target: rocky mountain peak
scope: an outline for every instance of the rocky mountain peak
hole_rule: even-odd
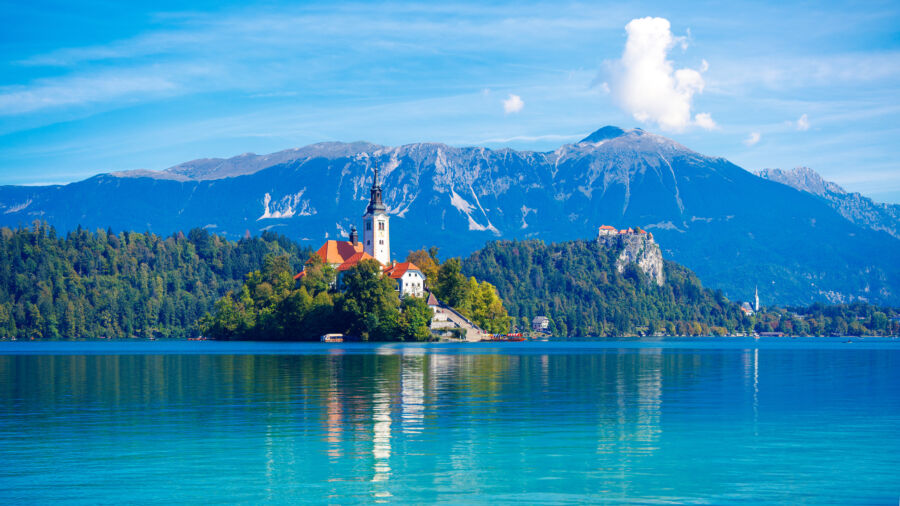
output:
[[[595,131],[577,143],[594,143],[619,137],[625,135],[626,131],[618,127],[609,125],[610,126],[605,126]]]
[[[843,188],[836,184],[825,180],[822,176],[812,169],[807,167],[798,167],[787,171],[780,169],[763,169],[756,172],[759,177],[781,183],[792,187],[798,190],[814,194],[820,196],[824,196],[829,193],[844,194],[848,193]]]

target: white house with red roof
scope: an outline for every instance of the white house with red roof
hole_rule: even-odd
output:
[[[404,262],[400,263],[394,263],[385,267],[384,272],[385,275],[396,281],[398,294],[402,297],[409,295],[420,297],[424,295],[425,291],[425,276],[419,268],[414,264],[410,262]]]

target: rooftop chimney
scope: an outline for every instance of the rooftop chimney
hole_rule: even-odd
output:
[[[358,241],[358,234],[357,230],[355,226],[351,226],[350,237],[350,242],[355,246],[357,245]]]

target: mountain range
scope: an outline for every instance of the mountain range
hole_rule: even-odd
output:
[[[39,218],[64,231],[82,227],[167,233],[199,226],[233,238],[271,229],[316,247],[325,239],[343,237],[360,224],[375,163],[383,175],[384,200],[392,216],[391,233],[393,256],[403,258],[409,250],[436,245],[444,256],[465,255],[493,239],[536,238],[551,241],[596,237],[597,226],[641,227],[653,233],[665,256],[694,270],[706,286],[722,289],[731,300],[749,300],[758,285],[762,304],[804,304],[815,301],[842,302],[861,299],[884,304],[900,305],[900,243],[895,210],[825,183],[821,188],[791,173],[768,171],[758,176],[722,158],[704,156],[666,138],[638,129],[626,130],[607,125],[578,142],[547,152],[522,151],[425,143],[389,147],[366,143],[322,143],[266,155],[244,154],[234,158],[194,160],[162,171],[134,171],[104,174],[66,185],[36,187],[0,186],[0,225],[27,225]]]
[[[875,202],[859,193],[846,191],[835,183],[826,181],[812,169],[805,167],[799,167],[788,171],[777,169],[766,169],[756,172],[758,176],[790,186],[794,188],[820,197],[847,219],[857,224],[870,229],[884,231],[896,238],[900,238],[900,205]]]

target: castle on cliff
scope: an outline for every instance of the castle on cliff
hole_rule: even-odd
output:
[[[622,246],[615,264],[618,273],[624,272],[625,267],[632,263],[637,265],[651,281],[661,287],[665,282],[665,273],[664,264],[660,248],[655,242],[652,234],[640,228],[618,229],[608,225],[601,225],[598,231],[597,242],[607,247],[615,247]]]
[[[609,237],[614,237],[622,235],[636,235],[640,236],[645,235],[652,241],[654,236],[650,233],[640,228],[629,228],[620,230],[606,224],[599,226],[598,235],[598,239]]]

